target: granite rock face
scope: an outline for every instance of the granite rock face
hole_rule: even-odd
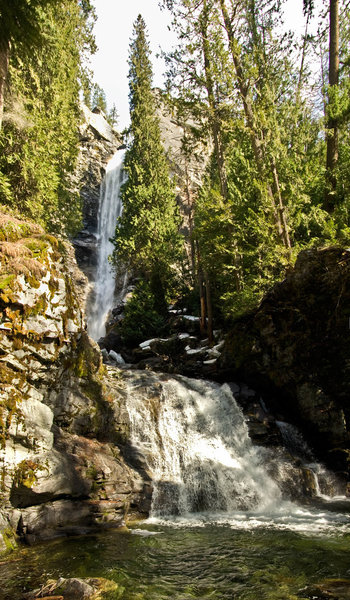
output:
[[[73,187],[78,190],[81,198],[83,211],[83,229],[75,236],[74,245],[78,263],[90,280],[93,278],[96,261],[96,237],[100,192],[100,186],[105,174],[105,169],[109,160],[122,144],[122,136],[108,124],[103,114],[93,112],[83,105],[82,110],[84,118],[80,130],[80,153],[78,159],[77,167],[74,177]]]
[[[244,380],[257,389],[264,390],[266,400],[276,413],[284,416],[301,428],[321,459],[336,470],[349,474],[350,444],[350,342],[349,318],[350,314],[350,251],[338,248],[330,248],[322,250],[307,250],[299,255],[295,267],[282,282],[276,285],[264,299],[257,310],[237,320],[228,336],[220,362],[221,376]]]
[[[84,302],[84,278],[74,262],[72,248],[48,235],[37,225],[0,213],[1,274],[0,279],[0,461],[1,474],[0,505],[0,546],[9,546],[13,530],[29,541],[105,524],[119,524],[129,512],[147,514],[149,507],[149,490],[142,476],[123,459],[121,450],[128,439],[128,418],[123,402],[123,391],[115,370],[108,372],[102,365],[99,348],[86,334],[83,314],[80,307]]]

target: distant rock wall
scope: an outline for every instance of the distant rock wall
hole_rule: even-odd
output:
[[[115,372],[108,373],[102,365],[99,349],[86,334],[83,314],[80,308],[84,301],[87,280],[75,264],[72,248],[44,232],[40,226],[0,213],[0,311],[0,533],[0,550],[10,545],[13,530],[28,541],[75,532],[106,524],[119,524],[129,511],[147,514],[149,506],[149,494],[139,473],[125,462],[120,449],[127,442],[128,420],[124,406],[122,385],[116,386]]]
[[[208,136],[207,143],[191,133],[198,131],[200,124],[188,119],[181,121],[176,112],[163,98],[161,90],[155,88],[154,92],[156,110],[160,125],[161,137],[170,167],[170,173],[174,177],[176,185],[177,199],[182,219],[181,231],[185,240],[185,247],[190,265],[192,261],[191,237],[193,226],[195,201],[212,151],[212,145]],[[191,137],[191,149],[185,149],[186,145],[185,140],[186,136],[188,141]]]
[[[343,472],[349,477],[350,453],[350,251],[339,248],[330,248],[322,250],[310,250],[300,253],[295,266],[283,282],[276,285],[266,296],[257,310],[235,321],[233,328],[228,336],[220,362],[221,376],[226,379],[239,379],[247,382],[257,389],[265,390],[265,399],[276,413],[287,418],[301,427],[309,441],[322,459],[335,470]]]

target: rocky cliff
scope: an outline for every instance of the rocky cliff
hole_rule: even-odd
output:
[[[265,398],[275,413],[299,425],[321,459],[337,471],[343,472],[349,478],[350,452],[350,275],[350,251],[338,248],[330,248],[322,250],[307,250],[299,255],[295,267],[282,283],[275,286],[255,311],[237,320],[228,336],[220,364],[223,378],[244,380],[258,389],[265,391]]]
[[[108,124],[103,114],[90,111],[85,105],[82,105],[83,118],[80,130],[80,150],[72,187],[79,192],[82,204],[83,214],[83,229],[75,236],[74,243],[77,259],[80,266],[89,279],[93,279],[96,260],[96,237],[100,192],[100,186],[105,174],[106,164],[122,143],[122,136]]]
[[[123,401],[123,386],[116,371],[102,367],[99,350],[86,334],[84,320],[80,307],[83,303],[86,280],[75,264],[72,247],[47,234],[37,225],[0,213],[1,274],[0,279],[0,451],[1,471],[0,522],[0,548],[10,544],[13,530],[28,541],[74,532],[108,523],[119,524],[128,512],[148,512],[149,493],[140,474],[124,460],[121,453],[127,436],[128,420]]]

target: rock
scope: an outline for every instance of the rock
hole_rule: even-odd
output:
[[[111,143],[115,142],[115,133],[112,128],[106,120],[106,118],[101,114],[97,114],[91,111],[83,104],[82,108],[85,119],[85,127],[91,128],[94,133],[99,137]]]
[[[304,431],[318,457],[334,469],[349,473],[347,453],[350,449],[350,412],[348,400],[350,393],[349,307],[350,303],[350,251],[339,248],[327,248],[322,250],[309,250],[300,253],[294,268],[288,274],[285,280],[275,286],[265,297],[257,309],[236,320],[227,338],[218,366],[221,378],[245,381],[254,388],[262,390],[269,399],[269,405],[276,414],[297,425]]]
[[[43,586],[39,589],[24,595],[25,600],[34,600],[37,598],[57,600],[86,600],[90,599],[94,600],[98,600],[103,598],[105,594],[112,594],[116,597],[120,597],[118,592],[119,586],[115,582],[102,578],[72,578],[66,579],[62,577],[57,580],[50,580]]]
[[[60,252],[57,240],[35,225],[1,214],[0,237],[2,269],[12,274],[6,286],[0,289],[0,323],[9,325],[2,328],[0,339],[0,443],[2,466],[2,486],[0,504],[0,551],[12,546],[15,531],[29,543],[61,535],[81,534],[95,528],[120,525],[129,512],[134,516],[146,516],[150,505],[148,483],[136,469],[125,462],[120,449],[128,442],[128,415],[123,404],[125,395],[119,383],[120,371],[105,372],[99,347],[86,334],[83,310],[85,278],[74,261],[74,250],[67,244],[60,243]],[[35,250],[35,257],[28,262],[24,248]],[[2,242],[7,230],[11,231],[11,242]],[[13,264],[13,256],[21,257],[24,251],[24,261]]]
[[[109,354],[109,358],[113,360],[116,364],[121,365],[125,365],[125,361],[121,355],[121,354],[118,353],[112,350],[110,350]]]

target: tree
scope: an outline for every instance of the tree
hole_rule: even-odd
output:
[[[338,126],[337,119],[334,113],[335,96],[339,82],[339,0],[330,0],[329,7],[329,77],[327,117],[326,132],[327,148],[326,173],[325,208],[331,213],[334,209],[337,182],[335,173],[338,160]]]
[[[150,283],[154,296],[158,298],[159,305],[165,311],[165,294],[168,287],[171,273],[171,266],[179,258],[180,248],[180,238],[178,232],[179,220],[173,184],[169,177],[169,171],[166,157],[161,143],[159,122],[155,112],[156,98],[152,89],[152,69],[145,22],[140,14],[134,24],[133,39],[130,45],[129,62],[129,95],[131,122],[129,133],[131,142],[126,153],[124,167],[128,178],[122,190],[123,213],[118,222],[115,235],[115,260],[123,262],[137,274]]]
[[[202,135],[211,137],[213,145],[213,158],[196,202],[193,234],[199,248],[200,264],[197,258],[197,270],[208,273],[216,314],[234,315],[256,302],[268,287],[283,275],[298,248],[307,243],[307,236],[315,242],[321,237],[326,214],[316,205],[321,199],[313,190],[323,177],[318,175],[320,150],[320,128],[304,98],[306,44],[302,48],[302,67],[295,69],[291,55],[292,39],[279,28],[280,4],[270,0],[167,0],[166,5],[171,9],[181,46],[172,56],[171,82],[179,82],[178,95],[189,112],[193,111],[193,119],[204,116]]]
[[[28,49],[41,44],[43,40],[41,27],[42,21],[42,14],[41,9],[50,4],[55,4],[55,0],[10,0],[0,0],[0,30],[1,34],[0,45],[0,128],[1,128],[4,105],[4,99],[5,89],[8,73],[10,53],[12,47],[26,49]]]
[[[102,111],[106,116],[107,112],[107,104],[106,95],[103,89],[96,83],[92,86],[91,102],[91,106],[93,110],[98,109]]]
[[[82,59],[88,47],[93,48],[93,41],[91,37],[91,13],[88,1],[62,0],[58,2],[50,2],[38,4],[37,15],[40,20],[40,44],[34,46],[29,54],[20,43],[12,46],[9,65],[7,94],[3,128],[0,134],[0,197],[2,202],[10,204],[55,232],[71,233],[79,228],[81,214],[78,193],[72,190],[71,174],[75,167],[79,147],[78,128],[80,120],[79,93],[82,70]]]

